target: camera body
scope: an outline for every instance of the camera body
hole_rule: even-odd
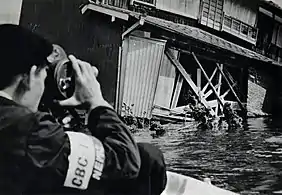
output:
[[[74,130],[76,129],[80,130],[85,128],[85,118],[86,112],[73,108],[65,108],[57,104],[57,102],[71,97],[73,95],[75,88],[75,84],[74,71],[71,62],[68,58],[66,53],[63,48],[58,45],[53,45],[53,52],[48,58],[50,65],[45,83],[45,90],[43,95],[39,106],[39,110],[43,112],[47,112],[53,116],[56,121],[64,125],[63,121],[66,117],[70,117],[72,119],[69,123],[67,128]]]

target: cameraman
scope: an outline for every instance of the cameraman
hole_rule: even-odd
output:
[[[44,84],[48,69],[48,58],[53,50],[52,44],[43,38],[17,25],[0,25],[0,144],[0,194],[95,194],[101,188],[105,189],[110,182],[125,181],[138,181],[138,178],[146,178],[145,174],[151,174],[141,167],[140,153],[137,145],[126,126],[118,117],[114,110],[104,99],[101,93],[100,86],[94,75],[97,70],[88,63],[77,59],[73,56],[68,57],[72,63],[75,74],[75,91],[73,96],[69,99],[59,102],[60,106],[83,106],[88,112],[88,127],[92,136],[76,132],[65,132],[63,127],[55,121],[51,115],[38,111],[38,106],[45,88]],[[160,194],[166,184],[166,176],[162,175],[163,180],[157,193]],[[142,159],[142,164],[146,165],[145,161],[156,166],[153,155],[150,160]],[[150,148],[141,147],[143,155],[150,153]],[[140,167],[144,173],[140,174]],[[166,169],[159,169],[164,173]],[[159,156],[161,160],[164,156]]]

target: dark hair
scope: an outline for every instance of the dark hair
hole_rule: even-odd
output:
[[[28,73],[33,65],[41,66],[46,65],[47,61],[47,57],[52,53],[53,47],[51,43],[42,37],[18,25],[8,24],[0,25],[0,90],[5,88],[9,86],[13,81],[14,77],[21,74]]]

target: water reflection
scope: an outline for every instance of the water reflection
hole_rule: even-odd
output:
[[[227,131],[223,129],[216,129],[208,131],[199,130],[191,123],[187,129],[181,129],[181,126],[170,126],[168,131],[164,136],[154,139],[150,135],[148,131],[139,132],[135,135],[138,141],[144,141],[156,144],[164,153],[169,170],[197,178],[201,180],[206,177],[210,177],[214,185],[243,194],[274,194],[274,192],[282,195],[282,133],[281,129],[282,125],[282,120],[266,119],[249,119],[244,128],[232,131]]]

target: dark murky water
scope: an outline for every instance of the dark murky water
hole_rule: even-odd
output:
[[[169,131],[163,136],[159,138],[153,139],[148,131],[141,132],[134,134],[138,141],[145,142],[150,142],[156,144],[164,153],[169,170],[199,179],[207,177],[211,178],[213,184],[220,187],[242,194],[282,194],[282,120],[263,119],[249,119],[244,129],[240,129],[232,131],[223,130],[212,130],[208,131],[198,130],[194,123],[188,124],[188,128],[180,130],[181,126],[171,126]]]

